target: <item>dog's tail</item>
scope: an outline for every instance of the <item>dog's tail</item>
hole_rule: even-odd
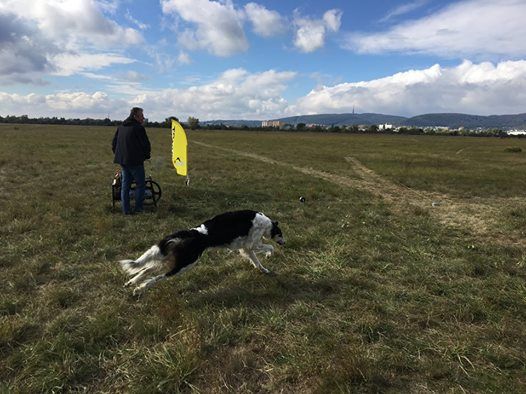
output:
[[[146,268],[154,268],[162,265],[161,261],[165,257],[161,252],[160,248],[155,244],[136,260],[126,259],[119,262],[123,271],[129,275],[135,275],[140,271]]]
[[[128,276],[132,277],[138,274],[143,273],[161,272],[166,268],[162,261],[150,261],[144,264],[139,264],[133,260],[121,260],[120,263],[123,270]]]
[[[123,271],[129,275],[133,275],[139,271],[142,267],[141,265],[134,260],[128,259],[124,260],[120,260],[119,262]]]

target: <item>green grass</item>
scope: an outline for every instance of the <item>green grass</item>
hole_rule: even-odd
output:
[[[111,211],[111,182],[114,170],[110,145],[114,129],[101,127],[0,125],[0,222],[0,269],[0,379],[3,391],[22,392],[76,391],[101,392],[382,392],[525,392],[526,257],[524,244],[505,240],[522,238],[526,224],[525,141],[480,138],[349,135],[294,133],[189,132],[190,187],[170,167],[170,130],[148,130],[153,147],[152,162],[146,167],[164,190],[159,208],[144,215],[125,217]],[[115,263],[120,259],[134,257],[175,229],[192,227],[222,211],[247,208],[260,210],[279,221],[288,243],[264,264],[277,275],[264,276],[235,254],[220,250],[207,251],[195,269],[161,284],[136,301],[122,285],[126,279]],[[404,193],[396,205],[352,184],[363,176],[345,157],[353,157],[387,181],[425,193],[443,193],[470,207],[473,201],[486,203],[491,220],[487,232],[473,232],[471,228],[442,224],[433,208],[414,205]],[[328,173],[335,181],[300,172],[298,168]],[[276,165],[242,155],[243,151],[275,160]],[[210,148],[195,142],[231,149],[241,153]],[[509,152],[508,146],[521,147],[522,152]],[[299,195],[307,197],[304,205],[298,201]]]

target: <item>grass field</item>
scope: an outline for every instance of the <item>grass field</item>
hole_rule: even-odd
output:
[[[190,187],[170,167],[170,130],[148,129],[154,152],[147,169],[164,190],[158,209],[127,218],[111,210],[111,181],[116,166],[112,162],[111,144],[114,128],[69,126],[0,125],[0,269],[0,391],[24,392],[266,392],[526,392],[526,242],[526,140],[452,137],[229,132],[189,132]],[[264,264],[277,275],[264,276],[235,254],[220,250],[207,251],[195,269],[161,284],[137,300],[122,285],[126,280],[116,261],[135,257],[173,230],[192,227],[225,210],[258,209],[279,222],[288,243]]]

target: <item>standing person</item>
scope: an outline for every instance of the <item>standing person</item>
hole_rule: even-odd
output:
[[[150,159],[151,151],[151,146],[145,128],[143,127],[144,119],[143,108],[135,107],[131,109],[129,117],[118,128],[113,139],[112,145],[112,149],[114,153],[114,163],[120,164],[122,169],[121,184],[121,203],[123,214],[131,214],[130,201],[130,187],[133,179],[136,183],[135,192],[135,207],[134,212],[138,213],[143,211],[143,203],[145,191],[145,178],[144,161]]]

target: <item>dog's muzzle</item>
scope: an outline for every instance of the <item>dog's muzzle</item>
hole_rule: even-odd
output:
[[[276,240],[276,243],[281,246],[283,246],[285,244],[285,240],[283,239],[280,239]]]

